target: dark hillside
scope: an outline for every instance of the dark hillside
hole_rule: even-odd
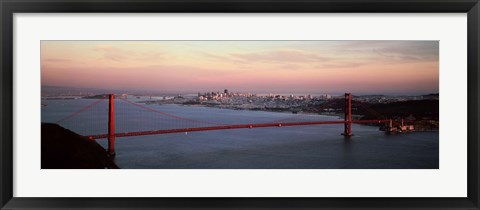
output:
[[[438,120],[439,116],[439,100],[414,100],[412,101],[408,101],[396,102],[385,104],[373,104],[369,107],[373,110],[388,118],[405,118],[411,116],[418,120],[425,119]],[[373,118],[373,116],[367,112],[365,118]]]
[[[119,167],[107,156],[105,149],[94,141],[88,139],[62,127],[56,124],[46,123],[42,123],[41,128],[41,169],[103,169],[108,168],[115,169]]]
[[[352,100],[352,113],[358,115],[363,115],[363,119],[379,119],[379,117],[384,118],[402,118],[413,117],[417,120],[424,119],[438,120],[439,116],[439,100],[415,100],[405,101],[386,103],[371,103],[361,102],[356,100]],[[343,113],[345,106],[345,101],[342,99],[333,99],[328,102],[328,106],[323,107],[326,108],[331,108],[335,109],[337,113]]]

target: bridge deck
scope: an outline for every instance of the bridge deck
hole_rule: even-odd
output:
[[[115,133],[115,137],[125,137],[136,136],[151,135],[160,134],[179,133],[186,132],[205,131],[218,130],[233,129],[254,128],[271,127],[294,126],[310,125],[333,124],[343,124],[347,121],[317,121],[315,122],[299,122],[277,123],[270,123],[248,124],[225,125],[217,126],[201,127],[193,128],[171,129],[161,130],[145,131],[133,132]],[[391,120],[354,120],[350,123],[360,124],[379,123],[385,123]],[[108,138],[108,134],[100,134],[98,135],[91,135],[86,137],[93,139],[99,139]]]

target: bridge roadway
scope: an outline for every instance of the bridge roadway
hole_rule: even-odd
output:
[[[115,133],[114,136],[117,137],[124,137],[139,136],[160,134],[179,133],[186,132],[207,131],[216,130],[237,129],[252,128],[273,127],[292,126],[311,125],[334,124],[345,124],[347,121],[316,121],[312,122],[295,122],[273,123],[246,124],[227,125],[213,126],[206,127],[188,128],[175,129],[157,130],[147,131],[131,132]],[[351,123],[359,124],[382,123],[386,123],[391,120],[352,120]],[[100,134],[98,135],[91,135],[86,137],[92,139],[99,139],[108,138],[109,134]]]

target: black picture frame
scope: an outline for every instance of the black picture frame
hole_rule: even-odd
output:
[[[92,209],[195,209],[265,209],[279,208],[288,209],[333,209],[377,208],[416,209],[479,209],[479,146],[478,142],[479,96],[479,25],[480,6],[478,0],[341,0],[334,1],[328,0],[139,0],[35,0],[0,0],[1,14],[1,54],[0,58],[1,68],[1,83],[0,87],[1,109],[0,180],[0,209],[52,209],[57,208],[64,209],[69,208]],[[14,107],[13,100],[13,14],[18,13],[119,13],[127,13],[191,13],[211,12],[216,13],[255,13],[259,12],[274,13],[284,12],[291,13],[318,13],[322,12],[337,13],[444,13],[467,13],[468,23],[468,157],[468,196],[464,198],[281,198],[37,198],[13,197],[13,113]]]

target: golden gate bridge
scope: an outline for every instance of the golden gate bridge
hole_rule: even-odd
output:
[[[134,102],[122,97],[117,98],[127,104],[143,110],[151,114],[159,114],[167,119],[159,123],[151,123],[149,124],[170,125],[177,125],[173,127],[156,129],[125,132],[116,132],[115,127],[116,123],[115,118],[116,115],[124,115],[129,118],[125,121],[130,121],[132,113],[116,113],[115,106],[115,94],[108,94],[108,130],[107,133],[92,134],[84,135],[86,137],[93,140],[100,139],[108,139],[108,146],[107,153],[112,156],[115,155],[115,138],[137,136],[177,133],[205,131],[233,129],[247,129],[271,127],[301,126],[335,124],[343,124],[343,135],[348,138],[352,136],[352,124],[380,124],[384,123],[388,127],[392,127],[392,119],[352,120],[352,93],[345,93],[344,105],[344,120],[323,120],[319,121],[318,119],[302,120],[302,114],[297,114],[294,116],[269,122],[243,123],[234,123],[230,124],[201,120],[172,114],[149,107],[149,106]],[[55,123],[61,124],[86,111],[96,106],[101,102],[107,99],[105,96],[59,120]],[[364,106],[360,106],[365,110],[377,116],[381,114]],[[326,107],[332,105],[327,101],[321,105],[319,109],[322,110]],[[150,126],[140,125],[140,127],[152,127]],[[98,113],[101,115],[105,115],[105,113]],[[184,122],[180,124],[177,122]]]

